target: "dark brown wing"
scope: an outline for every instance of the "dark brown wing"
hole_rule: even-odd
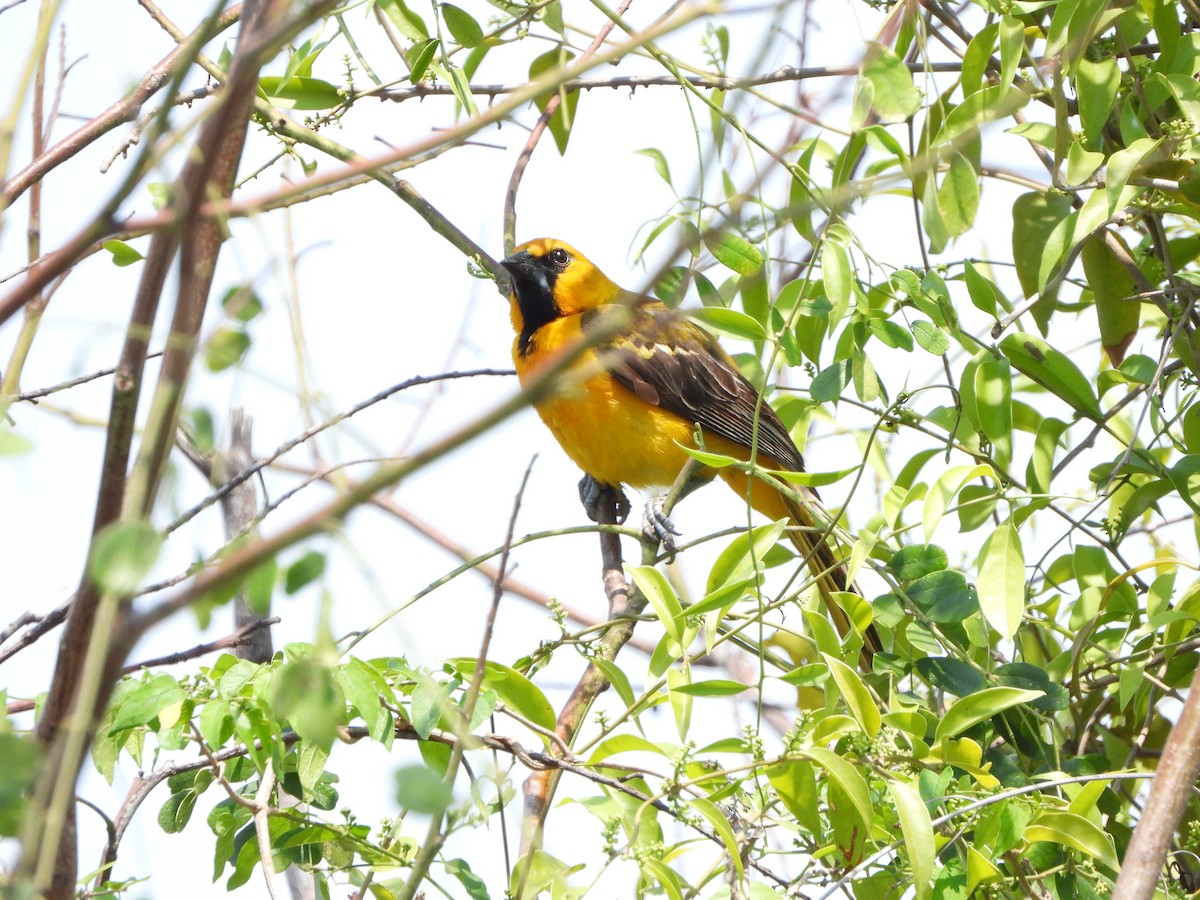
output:
[[[759,395],[712,336],[684,316],[656,302],[649,301],[633,308],[631,326],[601,350],[606,358],[613,358],[611,373],[618,382],[646,402],[659,407],[701,426],[702,430],[750,448],[757,439],[757,452],[774,460],[790,471],[803,471],[803,459],[776,413],[766,402],[758,406]],[[756,411],[758,419],[757,436],[755,432]]]

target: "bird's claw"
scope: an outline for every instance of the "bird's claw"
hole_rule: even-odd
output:
[[[585,473],[579,482],[578,487],[580,500],[591,521],[600,522],[600,511],[606,501],[612,504],[617,524],[622,524],[628,516],[631,508],[628,499],[620,489],[600,482]]]
[[[646,504],[643,514],[643,534],[649,539],[661,544],[663,549],[667,555],[669,561],[674,558],[676,551],[674,537],[682,534],[664,512],[664,497],[656,497]]]

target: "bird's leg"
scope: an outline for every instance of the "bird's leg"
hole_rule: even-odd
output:
[[[695,490],[711,481],[715,473],[710,469],[704,469],[694,460],[690,460],[668,493],[651,499],[645,506],[643,514],[643,534],[649,539],[661,544],[670,561],[674,557],[676,550],[673,538],[681,534],[676,528],[666,512],[668,502],[672,509],[681,500]]]
[[[600,510],[605,502],[611,503],[615,511],[616,522],[620,524],[625,521],[631,509],[629,501],[620,487],[601,483],[586,473],[579,482],[578,486],[580,500],[592,522],[600,522]]]

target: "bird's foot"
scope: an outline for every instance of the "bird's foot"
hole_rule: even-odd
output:
[[[673,537],[681,535],[664,511],[665,498],[660,496],[652,499],[646,504],[643,514],[643,533],[647,539],[660,543],[667,556],[667,562],[673,561],[676,551]]]
[[[578,486],[580,500],[591,521],[601,522],[600,512],[607,503],[614,509],[616,524],[622,524],[628,516],[631,508],[627,498],[620,488],[599,482],[591,476],[585,474],[581,479]]]

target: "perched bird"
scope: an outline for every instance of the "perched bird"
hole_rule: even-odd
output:
[[[804,460],[781,421],[710,333],[654,299],[624,291],[574,248],[561,241],[543,238],[524,243],[500,263],[511,276],[510,316],[514,330],[513,360],[522,385],[532,381],[547,364],[613,324],[606,314],[624,315],[615,335],[607,334],[571,366],[577,382],[535,403],[538,413],[568,455],[586,473],[579,490],[586,504],[598,496],[600,487],[668,488],[690,460],[683,447],[697,447],[697,429],[704,450],[746,461],[752,457],[760,468],[803,472]],[[814,491],[755,478],[734,465],[717,469],[701,468],[684,492],[719,476],[764,516],[806,528],[788,531],[791,539],[814,573],[828,612],[843,637],[852,629],[847,616],[829,594],[851,589],[841,562],[822,538],[807,505],[818,500]],[[663,514],[660,499],[647,507],[647,530],[669,546],[674,527]],[[864,633],[863,661],[869,668],[871,656],[882,648],[872,625]]]

